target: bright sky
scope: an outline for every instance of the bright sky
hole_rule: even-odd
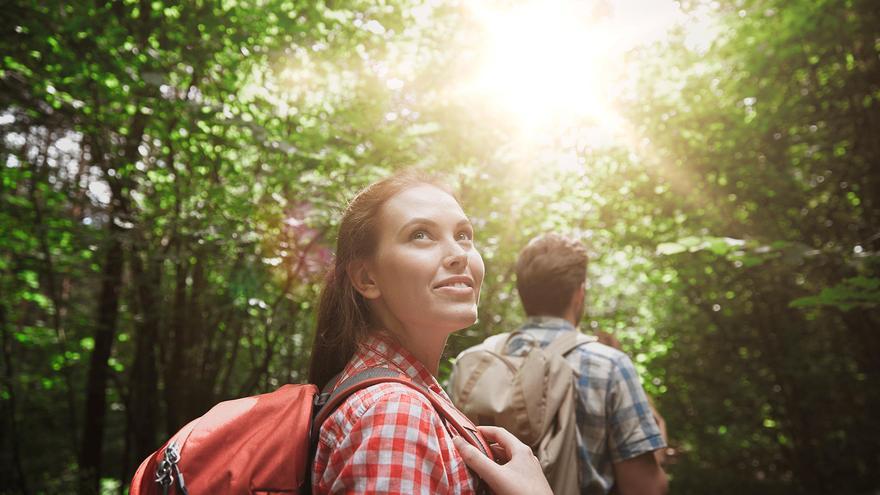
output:
[[[534,138],[586,122],[609,136],[618,132],[623,123],[612,106],[623,72],[635,69],[624,65],[624,54],[637,46],[662,40],[676,24],[687,23],[688,32],[693,34],[690,45],[700,50],[712,36],[707,16],[702,19],[686,16],[672,0],[534,0],[526,2],[467,2],[467,7],[477,24],[484,28],[485,42],[479,53],[479,67],[463,81],[457,91],[459,96],[488,103],[518,127],[523,135]]]

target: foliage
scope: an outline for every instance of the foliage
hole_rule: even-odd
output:
[[[686,39],[670,43],[642,75],[629,113],[651,143],[643,152],[656,171],[657,180],[674,196],[653,200],[682,218],[682,229],[658,245],[659,262],[676,273],[673,299],[656,335],[673,350],[649,364],[664,375],[668,392],[658,401],[672,432],[677,431],[681,456],[673,470],[679,490],[690,492],[739,490],[744,482],[751,492],[856,493],[876,488],[870,473],[878,469],[877,429],[864,413],[879,399],[871,387],[878,377],[876,291],[874,284],[878,273],[876,231],[878,152],[875,141],[878,84],[876,12],[865,2],[793,2],[749,1],[719,7],[721,35],[705,51],[689,47]],[[633,54],[650,59],[652,51]]]
[[[845,280],[839,284],[832,287],[823,288],[818,295],[798,298],[791,302],[789,306],[804,308],[808,307],[825,306],[836,307],[845,312],[855,308],[874,309],[880,302],[880,279],[864,277],[854,277]]]

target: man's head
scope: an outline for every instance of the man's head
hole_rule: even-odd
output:
[[[558,234],[550,233],[534,237],[520,253],[516,264],[517,288],[525,310],[528,316],[553,316],[572,319],[575,325],[583,313],[584,287],[587,265],[587,256],[585,247],[579,242]]]

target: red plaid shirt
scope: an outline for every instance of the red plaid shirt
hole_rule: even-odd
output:
[[[383,383],[366,388],[351,395],[322,425],[312,475],[314,493],[475,494],[477,483],[451,441],[457,434],[436,411],[428,399],[412,388],[396,383]],[[452,402],[428,370],[407,351],[389,339],[372,337],[361,345],[343,372],[338,383],[367,368],[382,367],[399,370],[444,401]]]

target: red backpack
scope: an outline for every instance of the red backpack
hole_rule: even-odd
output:
[[[354,392],[379,383],[392,382],[404,384],[424,394],[443,418],[463,437],[487,454],[488,447],[460,412],[413,382],[405,374],[385,368],[372,368],[357,374],[346,380],[331,393],[318,393],[316,385],[285,385],[273,392],[219,403],[202,416],[192,421],[181,429],[164,445],[141,463],[131,482],[130,495],[167,494],[192,495],[228,493],[262,495],[311,493],[310,477],[311,463],[317,446],[318,432],[324,420]],[[325,390],[333,390],[334,380]]]

